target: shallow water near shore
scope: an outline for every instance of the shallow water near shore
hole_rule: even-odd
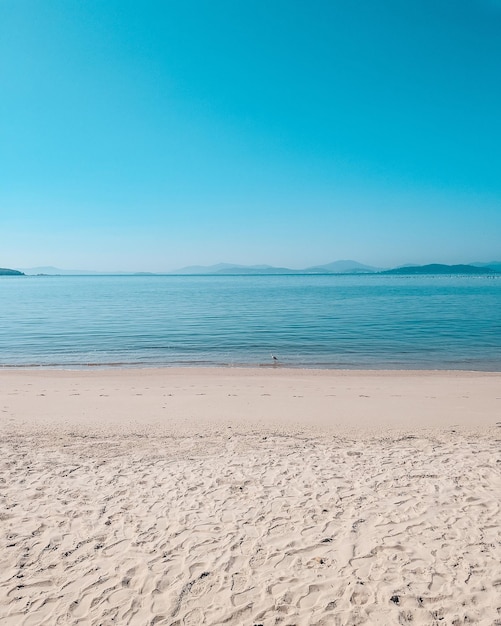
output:
[[[186,365],[275,366],[271,354],[278,356],[278,367],[392,369],[452,369],[501,371],[501,279],[489,277],[429,277],[302,275],[278,276],[57,276],[0,278],[0,367],[171,366]]]

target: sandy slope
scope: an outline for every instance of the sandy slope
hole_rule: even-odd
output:
[[[0,376],[1,445],[0,468],[0,625],[18,625],[275,624],[501,624],[501,374],[378,372],[307,372],[274,370],[1,371]]]

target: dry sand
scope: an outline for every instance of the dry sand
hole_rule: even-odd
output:
[[[185,625],[442,624],[501,624],[501,375],[457,372],[376,372],[288,371],[270,368],[257,370],[205,369],[69,371],[0,371],[1,458],[0,487],[0,625]]]

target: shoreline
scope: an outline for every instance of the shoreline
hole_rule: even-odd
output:
[[[480,372],[501,373],[501,362],[487,364],[481,369],[472,369],[465,367],[453,367],[449,364],[429,366],[425,366],[418,364],[411,366],[404,366],[400,364],[393,366],[387,363],[369,366],[365,364],[359,365],[330,365],[314,363],[310,365],[306,363],[298,364],[285,363],[280,361],[276,363],[270,362],[238,362],[226,363],[202,361],[163,363],[131,362],[115,362],[65,363],[24,363],[14,364],[8,363],[0,364],[0,371],[17,370],[36,370],[40,369],[57,370],[98,370],[107,369],[111,370],[130,369],[134,370],[205,369],[246,369],[250,370],[255,369],[322,371],[351,371],[355,372],[374,371],[385,371],[389,372],[402,371],[465,372]]]
[[[499,369],[475,369],[443,367],[403,367],[399,366],[393,368],[385,366],[377,367],[343,367],[292,365],[275,364],[271,363],[253,364],[244,363],[240,364],[201,364],[197,362],[182,364],[158,364],[128,363],[115,363],[65,364],[0,364],[0,372],[17,371],[51,371],[56,372],[115,371],[169,371],[176,370],[180,371],[213,370],[260,371],[305,372],[319,372],[334,373],[338,372],[351,373],[373,373],[382,372],[387,374],[408,372],[413,373],[424,373],[428,372],[440,374],[462,374],[501,374],[501,364]]]

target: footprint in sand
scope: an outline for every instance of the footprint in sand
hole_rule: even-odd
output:
[[[317,605],[321,589],[318,585],[309,585],[307,594],[303,596],[299,599],[299,603],[298,603],[301,608],[311,608]]]
[[[204,614],[200,609],[196,608],[185,615],[182,622],[186,626],[198,626],[204,622]]]
[[[238,572],[232,575],[232,579],[231,590],[235,593],[239,593],[243,591],[247,587],[248,583],[248,576],[240,572]]]
[[[354,605],[363,605],[368,603],[371,598],[370,594],[364,590],[358,590],[353,592],[350,598],[350,603]]]
[[[266,560],[266,556],[263,550],[262,549],[258,549],[256,553],[249,560],[249,565],[253,568],[258,568],[262,566],[265,562]]]
[[[197,598],[206,593],[212,587],[214,583],[212,578],[209,572],[203,572],[198,579],[194,581],[189,590],[189,594],[193,597]]]

